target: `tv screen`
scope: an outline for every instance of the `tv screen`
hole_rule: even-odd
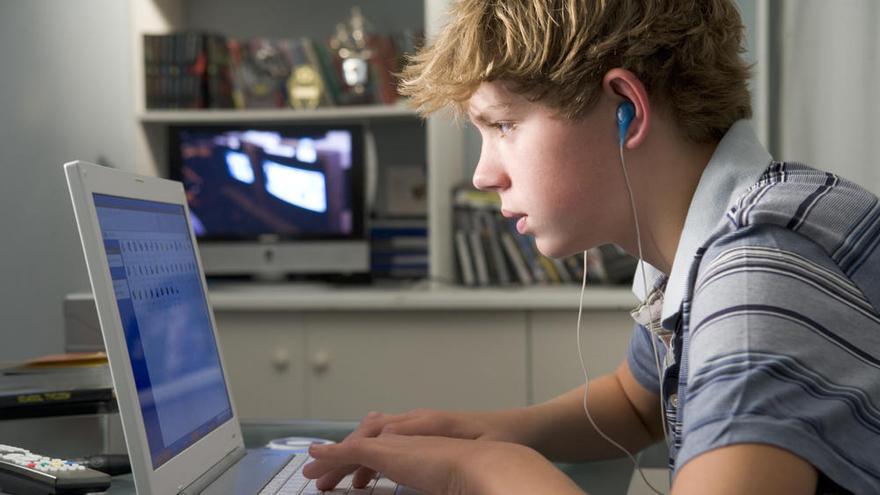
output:
[[[215,241],[338,239],[364,239],[364,229],[362,128],[350,125],[256,125],[237,127],[197,126],[173,126],[170,130],[170,176],[183,183],[189,205],[191,222],[198,237],[203,240]]]

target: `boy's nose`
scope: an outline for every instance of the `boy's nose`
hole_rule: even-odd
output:
[[[509,187],[509,180],[500,163],[484,152],[481,155],[473,176],[473,184],[477,189],[482,190],[500,191]]]

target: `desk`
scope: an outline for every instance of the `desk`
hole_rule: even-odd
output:
[[[318,421],[285,421],[252,423],[246,422],[242,424],[242,432],[247,448],[253,448],[262,446],[272,439],[287,436],[301,436],[323,438],[340,441],[357,426],[355,422]],[[572,478],[582,489],[593,495],[614,495],[627,493],[633,471],[631,463],[627,458],[617,460],[578,464],[557,464],[560,469]],[[135,493],[131,475],[114,477],[113,485],[106,495],[131,495]],[[659,450],[652,449],[652,458],[662,458],[662,454]],[[643,462],[644,467],[652,467],[658,459],[653,459],[648,462]]]

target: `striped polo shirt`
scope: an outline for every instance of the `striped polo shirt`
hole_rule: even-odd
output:
[[[778,446],[810,462],[820,473],[820,492],[880,493],[880,249],[880,205],[876,196],[840,177],[799,164],[774,162],[763,149],[746,121],[736,122],[721,141],[702,175],[690,206],[672,268],[668,276],[646,265],[646,275],[652,294],[644,294],[642,274],[635,276],[634,291],[641,300],[655,301],[652,321],[647,321],[643,310],[630,342],[628,363],[636,379],[649,390],[661,393],[665,405],[672,474],[698,454],[736,443],[757,443]],[[655,362],[653,339],[659,355]]]

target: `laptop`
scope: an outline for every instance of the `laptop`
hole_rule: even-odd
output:
[[[109,361],[136,490],[141,494],[218,494],[321,493],[300,473],[309,456],[270,449],[245,449],[219,346],[213,312],[207,298],[206,282],[189,217],[183,186],[178,182],[132,174],[76,160],[64,166]],[[415,493],[385,478],[375,479],[366,490],[350,489],[350,476],[331,493],[372,494],[393,494],[398,490]]]

